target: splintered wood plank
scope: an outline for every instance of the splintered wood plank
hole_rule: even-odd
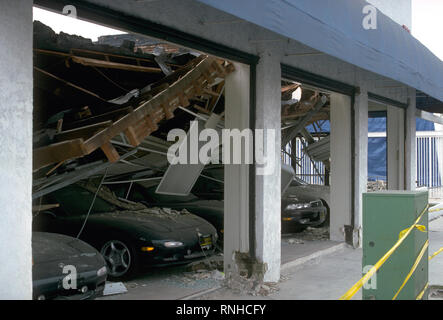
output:
[[[161,102],[168,101],[168,97],[177,95],[193,84],[201,75],[201,72],[207,68],[215,59],[207,57],[203,60],[193,69],[186,74],[179,80],[171,85],[167,90],[162,91],[148,101],[144,102],[132,112],[121,118],[110,127],[100,132],[86,141],[85,146],[89,152],[93,152],[94,150],[110,140],[117,135],[148,115],[152,109],[156,109],[161,108]]]
[[[109,162],[113,163],[119,160],[120,156],[115,148],[110,142],[106,142],[100,147],[106,156]]]
[[[69,140],[34,149],[33,152],[33,170],[39,169],[48,165],[61,162],[62,161],[79,157],[83,156],[87,154],[84,145],[84,139],[77,139]]]

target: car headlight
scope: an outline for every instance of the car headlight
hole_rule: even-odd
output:
[[[172,248],[179,247],[185,245],[182,242],[178,241],[167,241],[163,243],[164,246],[168,248]]]
[[[97,272],[97,276],[102,276],[107,274],[107,269],[105,265],[104,267],[100,268]]]
[[[309,203],[299,203],[297,204],[290,204],[285,208],[288,210],[292,210],[303,209],[311,207],[311,204]]]

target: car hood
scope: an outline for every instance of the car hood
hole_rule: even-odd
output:
[[[180,202],[170,203],[171,206],[177,207],[181,207],[185,208],[187,207],[192,208],[196,207],[198,208],[219,209],[224,210],[224,201],[222,200],[206,200],[201,199],[192,201],[184,202]],[[166,204],[161,204],[164,205],[168,205]]]
[[[179,211],[166,208],[148,208],[143,210],[131,211],[119,211],[110,213],[94,214],[91,218],[94,220],[105,220],[109,223],[116,219],[115,223],[124,223],[141,227],[156,232],[168,233],[174,231],[180,230],[193,229],[206,226],[209,223],[197,216],[188,212],[185,210]]]
[[[77,274],[91,274],[95,275],[99,269],[106,266],[105,261],[98,251],[81,240],[60,234],[40,232],[33,232],[32,238],[33,262],[32,274],[34,290],[40,291],[45,290],[51,291],[56,290],[59,283],[68,273],[73,272],[69,269],[65,270],[65,266],[69,267],[74,266]]]
[[[54,233],[38,232],[33,232],[32,239],[32,243],[33,259],[34,265],[56,261],[57,262],[73,261],[77,260],[81,261],[82,259],[93,258],[100,256],[96,249],[82,241],[78,239],[63,235]]]
[[[290,186],[284,194],[284,198],[288,198],[292,197],[297,198],[299,202],[308,202],[317,200],[322,199],[329,200],[330,188],[329,186],[315,185],[302,185],[300,186]]]

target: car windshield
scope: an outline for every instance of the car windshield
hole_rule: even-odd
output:
[[[52,197],[59,203],[61,207],[68,215],[72,215],[74,216],[87,214],[90,206],[94,198],[94,195],[97,189],[94,185],[80,182],[74,185],[67,186],[52,193]],[[119,200],[106,186],[102,186],[96,197],[91,213],[101,213],[112,212],[118,210],[139,210],[145,208],[144,205],[136,203],[127,203]]]

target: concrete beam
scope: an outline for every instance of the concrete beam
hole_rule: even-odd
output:
[[[443,125],[443,118],[432,113],[417,109],[416,110],[416,117],[419,118],[433,122],[437,124]]]
[[[32,203],[31,199],[32,173],[32,120],[33,98],[33,64],[32,53],[33,35],[32,10],[33,0],[20,0],[16,1],[0,1],[0,102],[0,144],[2,148],[0,155],[0,205],[1,209],[0,238],[0,299],[32,299],[32,251],[31,246],[32,228]]]

